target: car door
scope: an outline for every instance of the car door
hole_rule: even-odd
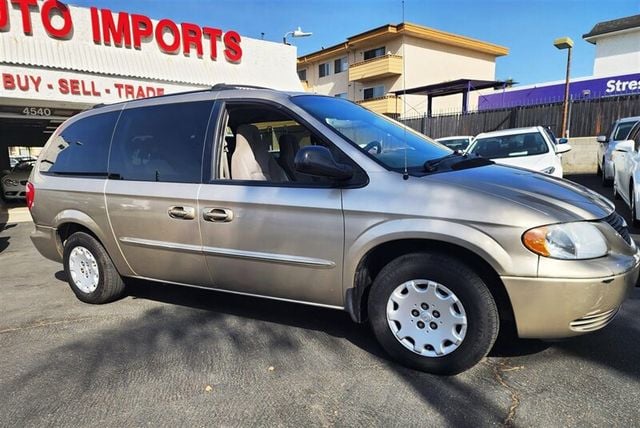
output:
[[[202,244],[199,230],[197,196],[202,176],[202,164],[204,143],[208,132],[213,100],[204,99],[188,101],[192,98],[179,97],[168,103],[162,99],[145,102],[144,106],[134,103],[124,109],[117,124],[110,153],[109,176],[105,191],[108,216],[117,242],[124,257],[136,276],[158,280],[197,285],[208,285],[210,279],[201,248]]]
[[[636,124],[629,133],[627,139],[634,143],[632,152],[627,152],[625,160],[626,163],[625,167],[625,171],[627,174],[626,181],[627,185],[625,194],[628,198],[635,197],[631,192],[630,186],[633,182],[635,192],[633,193],[638,194],[638,187],[640,171],[640,125]],[[631,200],[629,199],[629,204],[631,207]]]
[[[315,143],[313,134],[301,122],[282,110],[263,104],[226,103],[221,112],[212,179],[201,187],[199,195],[199,217],[204,251],[212,279],[211,288],[335,307],[343,307],[342,277],[344,232],[341,189],[328,180],[296,175],[295,171],[285,172],[287,163],[291,164],[299,147]],[[286,142],[296,147],[279,149]],[[257,165],[255,159],[261,159],[262,168]]]

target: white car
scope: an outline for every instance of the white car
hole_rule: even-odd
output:
[[[436,141],[440,143],[453,150],[466,150],[469,145],[473,142],[474,136],[451,136],[449,137],[445,137],[436,139]]]
[[[572,149],[565,139],[556,140],[552,132],[541,126],[511,129],[482,133],[477,136],[471,146],[467,149],[467,153],[479,155],[493,160],[497,163],[511,166],[515,166],[548,174],[558,177],[563,177],[561,154],[567,152]]]
[[[632,128],[629,133],[626,140],[617,142],[616,148],[612,156],[614,164],[614,175],[613,192],[616,199],[623,199],[627,204],[631,211],[631,220],[634,226],[639,226],[638,204],[640,197],[640,158],[640,122],[637,122]]]
[[[597,173],[602,179],[603,186],[610,186],[614,178],[614,164],[612,159],[612,155],[615,150],[618,143],[626,140],[632,127],[640,121],[640,116],[630,117],[620,119],[613,123],[608,133],[597,137],[598,146],[597,155]]]

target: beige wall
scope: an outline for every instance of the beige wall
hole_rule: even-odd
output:
[[[385,52],[403,56],[404,60],[405,76],[396,76],[363,82],[348,82],[348,72],[333,74],[333,61],[341,56],[337,55],[328,60],[299,65],[298,69],[306,68],[309,90],[320,94],[333,95],[346,92],[349,99],[356,101],[363,100],[363,89],[384,84],[386,93],[402,90],[403,87],[410,88],[464,78],[484,80],[495,80],[495,56],[466,49],[445,45],[409,36],[404,36],[370,43],[351,50],[347,53],[349,65],[364,61],[364,51],[384,46]],[[462,94],[434,98],[432,106],[434,114],[461,110]],[[425,114],[427,108],[426,97],[422,95],[407,95],[406,100],[406,116]],[[318,65],[324,62],[330,62],[332,74],[318,79]],[[468,105],[470,109],[477,107],[478,94],[471,92],[469,96]],[[405,111],[404,102],[399,102],[401,115]]]

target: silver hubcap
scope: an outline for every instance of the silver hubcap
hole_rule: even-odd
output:
[[[83,293],[91,293],[96,290],[99,280],[99,269],[95,258],[89,250],[81,246],[76,246],[71,252],[69,258],[69,270],[74,283]]]
[[[408,349],[417,354],[429,357],[438,357],[446,355],[456,350],[464,339],[467,329],[467,317],[463,306],[455,294],[445,286],[436,282],[423,279],[416,279],[404,283],[398,286],[389,297],[387,305],[387,320],[390,328],[399,342]]]

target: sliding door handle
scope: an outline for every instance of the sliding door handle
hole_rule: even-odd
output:
[[[205,221],[216,222],[229,222],[233,220],[233,213],[230,209],[218,208],[214,208],[212,209],[206,209],[203,213],[203,217]]]
[[[179,219],[190,220],[195,218],[195,210],[193,207],[173,206],[168,208],[168,215],[172,218]]]

